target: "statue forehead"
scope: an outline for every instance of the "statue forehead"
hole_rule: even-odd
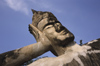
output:
[[[37,28],[38,26],[38,30],[39,29],[42,31],[45,25],[48,24],[48,19],[46,18],[44,19],[39,22]]]
[[[40,28],[41,32],[44,28],[44,27],[48,26],[46,25],[52,23],[56,23],[56,21],[52,20],[51,19],[51,23],[48,19],[49,18],[45,18],[39,22],[37,27],[38,27],[39,30]]]
[[[33,13],[32,22],[32,23],[36,28],[38,24],[43,18],[43,14],[46,13],[41,11],[37,11]]]

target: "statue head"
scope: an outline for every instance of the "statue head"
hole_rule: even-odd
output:
[[[65,45],[66,45],[74,40],[74,36],[68,29],[63,26],[51,12],[45,12],[32,10],[33,14],[32,21],[32,25],[34,26],[42,32],[50,41],[54,42],[54,44]]]

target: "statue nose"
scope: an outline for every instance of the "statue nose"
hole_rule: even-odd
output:
[[[59,24],[56,24],[54,25],[57,32],[59,32],[63,30],[65,28],[63,26]]]

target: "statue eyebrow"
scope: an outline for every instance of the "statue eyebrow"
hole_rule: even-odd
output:
[[[52,23],[47,23],[45,26],[44,24],[43,30],[46,26],[50,25],[54,25],[53,21]]]
[[[54,25],[56,23],[61,23],[57,21],[58,22],[53,22],[47,23],[45,26],[44,24],[43,30],[46,26],[50,25]]]

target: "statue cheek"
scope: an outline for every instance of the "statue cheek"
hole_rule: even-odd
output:
[[[45,35],[45,36],[49,36],[48,37],[54,34],[52,33],[54,32],[52,32],[48,30],[47,30],[43,32]]]
[[[50,28],[46,30],[47,35],[48,34],[52,34],[55,33],[55,29],[54,28]]]

